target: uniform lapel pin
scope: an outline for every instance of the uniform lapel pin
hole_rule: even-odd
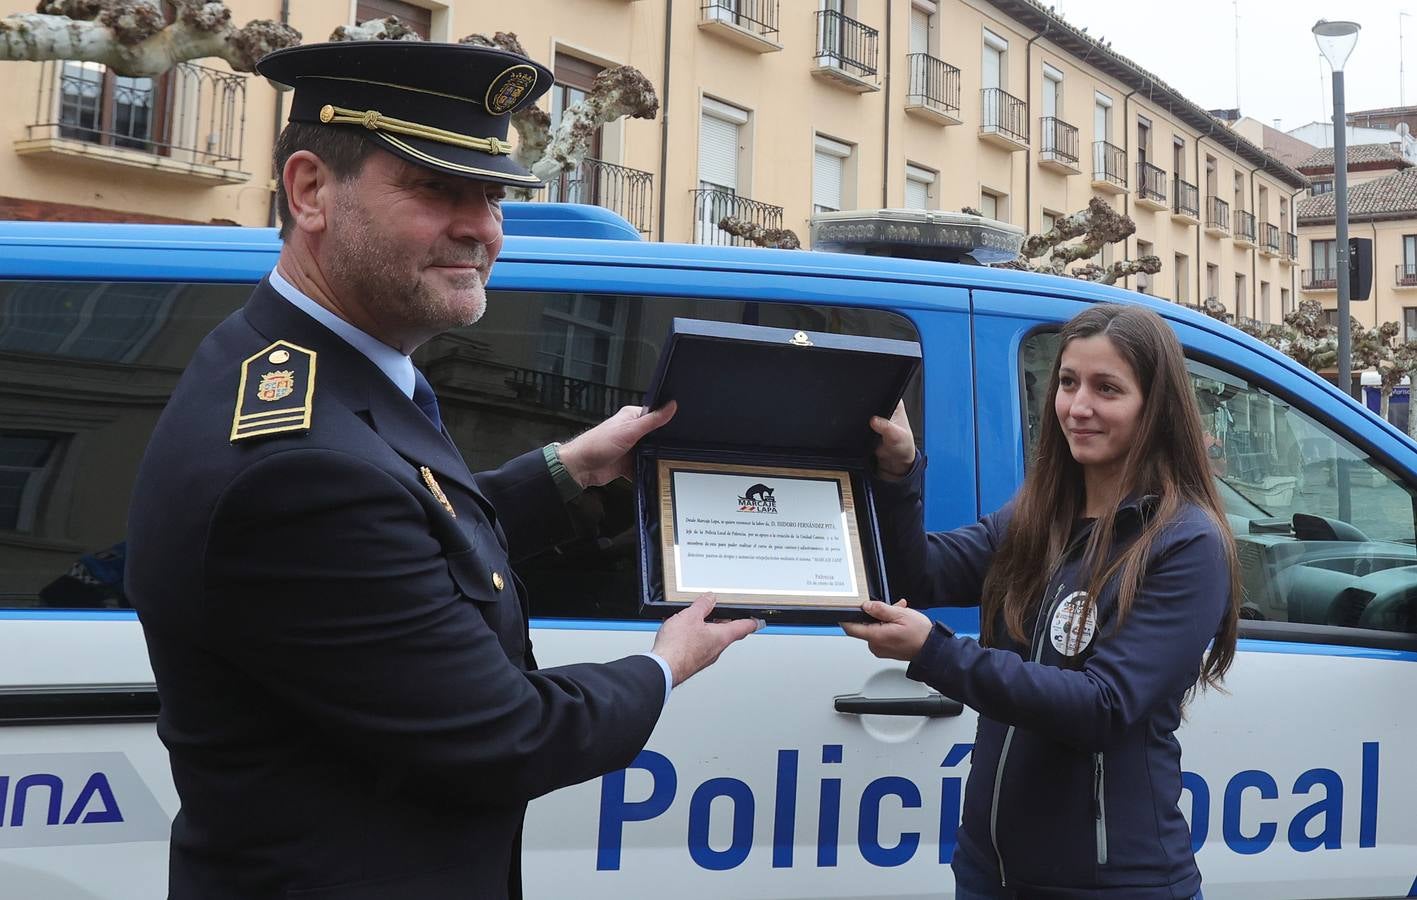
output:
[[[456,512],[429,467],[421,466],[420,471],[423,480],[432,494],[442,505],[452,517],[456,518]]]

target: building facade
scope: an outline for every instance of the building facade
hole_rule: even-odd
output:
[[[288,21],[310,41],[324,39],[337,25],[395,14],[432,39],[453,40],[472,32],[514,31],[530,54],[553,68],[558,84],[543,102],[554,116],[585,93],[601,68],[628,63],[644,72],[662,100],[658,119],[620,121],[602,128],[583,167],[548,187],[544,198],[599,203],[622,213],[652,240],[718,242],[733,240],[715,226],[726,214],[808,235],[811,217],[819,211],[887,207],[959,210],[968,206],[1036,233],[1100,195],[1137,222],[1137,233],[1100,261],[1154,254],[1162,260],[1161,274],[1129,278],[1129,286],[1191,305],[1213,296],[1240,317],[1276,322],[1297,296],[1299,252],[1292,211],[1305,177],[1138,66],[1033,0],[820,0],[811,4],[770,0],[526,0],[491,11],[472,0],[311,0],[288,6]],[[270,149],[286,108],[285,99],[260,78],[230,74],[221,63],[203,59],[155,80],[119,78],[90,63],[12,63],[8,149],[0,148],[0,215],[22,218],[227,222],[263,226],[273,221]],[[281,17],[279,0],[230,0],[234,21]]]
[[[1370,300],[1350,304],[1350,316],[1370,328],[1391,320],[1402,324],[1399,340],[1417,340],[1417,168],[1388,143],[1348,146],[1349,237],[1371,239],[1373,250],[1373,279]],[[1331,148],[1317,153],[1299,167],[1314,183],[1310,194],[1300,200],[1297,208],[1302,257],[1301,296],[1318,300],[1335,320],[1337,315],[1337,265],[1333,184],[1335,154]]]

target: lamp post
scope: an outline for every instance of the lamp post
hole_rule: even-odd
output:
[[[1360,25],[1354,22],[1320,20],[1311,28],[1320,51],[1329,64],[1332,72],[1335,178],[1334,193],[1336,212],[1336,231],[1338,327],[1338,378],[1340,389],[1352,396],[1351,349],[1348,213],[1346,150],[1346,118],[1344,104],[1343,68],[1357,41]]]

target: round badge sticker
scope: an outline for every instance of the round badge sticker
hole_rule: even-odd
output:
[[[1050,637],[1055,650],[1065,656],[1075,656],[1090,645],[1096,633],[1096,609],[1089,609],[1085,619],[1082,614],[1088,594],[1084,591],[1075,591],[1062,600],[1054,612],[1050,627]]]

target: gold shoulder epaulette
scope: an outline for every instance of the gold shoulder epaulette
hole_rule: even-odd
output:
[[[316,369],[316,352],[282,341],[278,341],[243,361],[230,440],[234,442],[253,437],[306,430],[310,428]]]

